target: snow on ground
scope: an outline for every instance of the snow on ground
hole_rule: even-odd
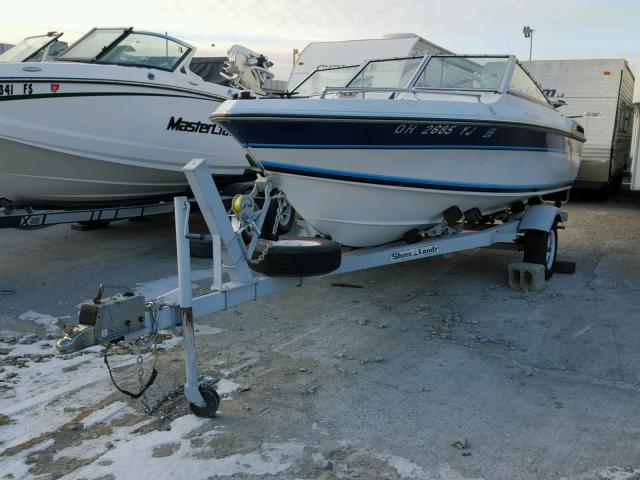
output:
[[[48,440],[41,442],[10,457],[0,460],[0,472],[2,472],[3,478],[17,480],[27,479],[32,478],[28,471],[30,467],[24,462],[28,456],[34,453],[47,449],[54,444],[54,439],[48,439]]]
[[[120,436],[121,441],[113,442],[116,446],[100,455],[101,450],[96,450],[100,456],[90,464],[63,478],[67,479],[86,478],[90,480],[112,475],[119,480],[146,478],[186,478],[193,480],[205,479],[217,476],[228,476],[241,473],[255,475],[275,475],[285,471],[291,466],[292,462],[303,454],[304,445],[296,443],[264,443],[259,451],[245,454],[235,454],[220,458],[211,456],[211,446],[194,447],[191,442],[191,438],[196,436],[204,442],[220,434],[220,430],[208,430],[210,420],[187,415],[173,420],[170,431],[154,431],[140,435]]]
[[[102,347],[96,346],[85,350],[82,355],[70,356],[61,356],[56,354],[52,341],[40,341],[29,345],[17,345],[0,344],[0,347],[12,349],[6,357],[27,358],[26,367],[6,365],[4,374],[7,384],[11,388],[0,397],[0,411],[13,422],[2,427],[3,433],[0,448],[4,449],[19,445],[46,432],[53,431],[71,420],[81,412],[82,408],[95,403],[112,392],[106,368],[101,357]],[[134,363],[136,359],[132,356],[121,356],[117,365]]]
[[[241,388],[242,386],[230,380],[226,379],[220,379],[216,385],[216,390],[220,396],[228,395],[235,392]]]
[[[18,317],[19,320],[31,321],[37,324],[45,326],[47,332],[54,334],[60,334],[63,332],[57,327],[56,322],[60,319],[67,319],[71,317],[67,316],[59,317],[54,317],[46,314],[42,314],[34,311],[33,310],[29,310]]]
[[[136,411],[127,404],[121,401],[117,401],[95,411],[83,419],[82,422],[85,428],[89,428],[97,424],[104,423],[108,423],[112,420],[128,413],[133,413]]]
[[[640,469],[628,468],[623,468],[615,466],[609,466],[596,469],[577,476],[565,477],[559,480],[595,480],[593,479],[602,480],[638,480],[640,477]]]
[[[375,456],[386,463],[397,471],[398,475],[402,478],[419,479],[424,479],[428,478],[424,470],[414,463],[404,458],[390,454],[376,454]]]

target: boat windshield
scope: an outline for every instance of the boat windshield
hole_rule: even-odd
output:
[[[347,81],[351,78],[359,67],[359,65],[354,65],[350,66],[338,67],[333,68],[316,70],[293,89],[294,94],[300,96],[309,96],[318,95],[322,93],[326,87],[343,87]]]
[[[73,45],[65,52],[56,58],[57,60],[144,67],[173,71],[191,50],[188,46],[166,36],[152,33],[140,32],[134,32],[130,29],[95,29]]]
[[[349,82],[348,87],[394,88],[405,88],[423,59],[423,57],[407,58],[371,61]]]
[[[126,33],[126,29],[94,29],[71,46],[62,54],[56,60],[70,61],[91,62],[96,59],[117,40]]]
[[[474,90],[480,90],[499,91],[509,63],[510,57],[434,56],[429,59],[427,64],[418,77],[413,87],[431,89]]]
[[[67,46],[67,44],[58,40],[62,33],[53,32],[45,35],[28,37],[23,40],[2,54],[0,56],[0,63],[26,62],[24,61],[35,62],[50,60],[64,50]]]

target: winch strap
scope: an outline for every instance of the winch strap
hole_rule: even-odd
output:
[[[107,367],[109,374],[111,380],[116,389],[120,392],[134,399],[140,398],[145,392],[154,382],[156,378],[158,373],[154,365],[152,372],[144,387],[137,393],[134,393],[120,387],[116,382],[113,376],[111,368],[108,361],[108,351],[111,344],[107,344],[104,353],[104,362]]]

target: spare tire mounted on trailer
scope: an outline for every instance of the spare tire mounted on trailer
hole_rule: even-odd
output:
[[[341,263],[341,246],[334,241],[321,238],[301,237],[287,237],[274,242],[259,241],[254,252],[253,260],[249,262],[249,266],[256,271],[272,276],[311,276],[327,274],[339,268]]]

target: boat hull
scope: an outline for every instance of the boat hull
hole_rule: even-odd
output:
[[[357,150],[251,149],[251,154],[260,161],[278,188],[285,192],[289,201],[314,228],[344,245],[359,247],[381,244],[396,240],[410,230],[440,223],[447,208],[457,206],[463,211],[478,207],[484,215],[507,209],[513,202],[570,188],[577,173],[579,157],[555,152],[516,152],[473,150]],[[394,177],[385,174],[385,165],[394,164]]]
[[[208,116],[225,97],[161,85],[147,85],[133,79],[117,80],[121,67],[104,68],[113,77],[105,80],[90,79],[50,78],[4,78],[0,69],[0,81],[12,95],[0,95],[0,196],[17,204],[39,206],[115,204],[154,197],[164,197],[186,191],[189,186],[180,168],[193,158],[204,158],[214,176],[241,176],[249,166],[242,148],[225,130],[209,121]],[[43,64],[42,69],[64,68],[65,75],[76,65],[55,65]],[[147,76],[142,69],[124,68],[126,75]],[[103,67],[92,65],[94,73]]]
[[[225,102],[210,118],[222,125],[244,145],[304,219],[320,232],[347,246],[360,247],[373,246],[401,239],[407,232],[441,223],[445,209],[456,206],[464,212],[477,207],[484,216],[509,208],[513,202],[569,189],[575,181],[583,138],[572,123],[547,106],[509,96],[491,95],[483,100],[436,95],[437,100],[309,99]]]
[[[183,172],[119,164],[104,160],[81,156],[6,140],[0,138],[0,191],[2,197],[10,200],[16,206],[28,205],[36,208],[103,205],[123,205],[133,203],[144,199],[165,198],[188,189]]]

